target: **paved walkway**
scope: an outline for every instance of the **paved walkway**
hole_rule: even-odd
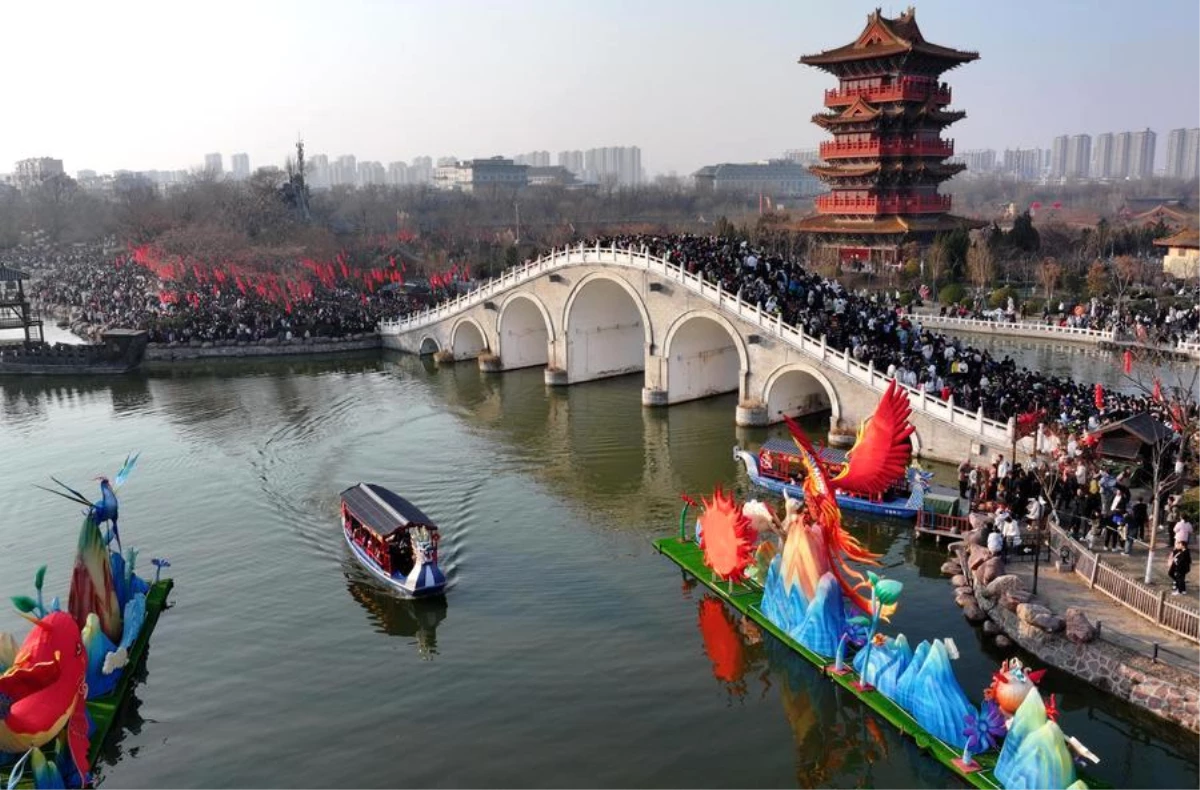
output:
[[[1058,572],[1052,563],[1043,563],[1040,567],[1035,600],[1060,615],[1070,606],[1085,611],[1089,619],[1100,624],[1102,639],[1125,647],[1148,656],[1153,654],[1155,644],[1159,645],[1159,660],[1200,675],[1200,645],[1164,630],[1097,590],[1089,589],[1086,581],[1074,572]],[[1020,575],[1027,589],[1032,589],[1033,563],[1029,561],[1009,562],[1005,572]],[[1123,560],[1132,567],[1137,564],[1137,556],[1127,557],[1110,553],[1098,554],[1106,564],[1117,565],[1116,560]],[[1145,547],[1140,552],[1141,564],[1135,577],[1141,579],[1145,561]],[[1156,566],[1164,562],[1156,549]],[[1196,593],[1192,588],[1188,597],[1195,601]],[[1168,582],[1160,570],[1161,583]]]
[[[1148,544],[1141,542],[1135,542],[1132,553],[1127,556],[1119,552],[1101,551],[1103,545],[1101,541],[1094,550],[1103,560],[1105,564],[1114,568],[1140,582],[1144,581]],[[1174,584],[1166,574],[1171,548],[1172,534],[1164,529],[1158,532],[1152,566],[1151,587],[1157,589],[1161,587],[1170,593],[1174,588]],[[1200,609],[1200,585],[1196,581],[1197,577],[1195,539],[1193,539],[1192,553],[1193,567],[1186,580],[1187,595],[1181,599],[1176,597],[1172,602],[1188,604],[1195,609]]]

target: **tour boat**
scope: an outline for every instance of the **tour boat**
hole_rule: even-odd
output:
[[[419,597],[438,595],[444,591],[446,580],[437,563],[440,534],[433,520],[404,498],[382,486],[371,483],[359,483],[341,492],[341,510],[343,531],[347,544],[358,562],[376,577],[406,596]]]
[[[789,439],[772,438],[765,441],[756,455],[736,445],[733,450],[735,460],[741,460],[752,482],[759,487],[800,500],[804,498],[801,478],[803,473],[796,445]],[[929,485],[926,479],[910,470],[908,475],[917,478],[917,485],[912,486],[906,476],[901,476],[883,496],[869,499],[837,491],[836,502],[844,509],[900,518],[912,519],[924,508],[926,495]],[[820,458],[835,469],[847,461],[846,451],[826,446],[820,452]]]

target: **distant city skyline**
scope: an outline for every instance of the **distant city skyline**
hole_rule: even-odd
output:
[[[735,9],[698,0],[518,2],[495,5],[473,2],[382,3],[351,0],[335,6],[310,0],[233,3],[216,0],[205,6],[209,18],[234,20],[215,42],[210,29],[189,23],[190,9],[152,2],[80,3],[65,15],[59,5],[17,4],[8,9],[10,29],[54,30],[55,52],[82,53],[79,57],[46,57],[44,37],[14,36],[0,50],[0,67],[21,77],[9,83],[10,124],[0,139],[0,172],[31,156],[61,158],[67,171],[176,170],[199,166],[206,152],[245,153],[253,167],[282,163],[301,136],[310,151],[385,163],[452,154],[462,160],[533,151],[572,151],[617,144],[640,146],[646,177],[673,171],[683,176],[717,162],[757,161],[828,139],[811,121],[832,79],[797,63],[799,56],[849,43],[877,3],[748,1]],[[1085,5],[1020,0],[997,10],[951,0],[924,0],[915,4],[922,31],[934,43],[981,52],[981,59],[945,75],[966,118],[953,129],[957,149],[1048,148],[1056,136],[1151,128],[1158,136],[1156,169],[1163,169],[1169,131],[1195,127],[1200,113],[1200,76],[1195,67],[1200,10],[1194,1],[1161,0],[1136,13],[1114,0]],[[151,65],[136,46],[95,47],[96,42],[162,41],[172,42]],[[609,57],[611,41],[620,41],[621,59]],[[886,16],[904,11],[903,3],[882,8]],[[293,50],[263,45],[263,34]],[[353,39],[351,49],[330,44]]]

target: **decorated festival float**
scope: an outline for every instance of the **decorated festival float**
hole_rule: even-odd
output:
[[[836,490],[869,498],[884,492],[902,473],[912,458],[910,407],[906,394],[892,383],[835,476],[794,420],[787,420],[801,464],[803,502],[785,497],[782,516],[758,500],[741,505],[718,487],[703,508],[692,535],[687,534],[688,508],[697,504],[686,497],[678,535],[657,540],[656,547],[727,603],[822,670],[827,678],[848,690],[966,782],[980,788],[1078,788],[1087,786],[1077,773],[1077,758],[1097,759],[1059,728],[1054,698],[1044,699],[1036,685],[1042,673],[1028,670],[1015,659],[1006,662],[993,677],[978,707],[969,700],[954,674],[951,662],[958,652],[950,639],[923,640],[913,648],[904,634],[886,635],[880,630],[898,606],[902,583],[855,569],[854,565],[878,565],[877,558],[843,528]]]
[[[911,465],[877,495],[863,496],[849,491],[837,490],[835,496],[838,506],[843,509],[896,518],[915,519],[921,510],[934,509],[938,512],[953,512],[957,507],[957,498],[943,486],[933,492],[932,473]],[[756,455],[736,445],[733,450],[734,459],[742,463],[751,482],[758,487],[798,500],[804,500],[804,489],[799,481],[803,474],[803,461],[795,444],[787,440],[773,438],[764,442]],[[847,463],[846,451],[832,447],[819,449],[817,458],[834,475]]]
[[[144,579],[135,572],[138,549],[123,549],[118,527],[119,508],[116,493],[135,465],[138,456],[130,456],[112,480],[100,477],[101,499],[92,503],[82,494],[54,479],[66,492],[47,490],[85,506],[65,612],[56,597],[46,603],[43,592],[47,569],[43,565],[34,575],[35,597],[17,596],[11,599],[19,614],[33,625],[18,650],[14,636],[0,632],[0,780],[6,788],[21,787],[52,788],[93,786],[93,767],[123,704],[133,689],[134,676],[148,649],[148,642],[174,582],[160,575],[170,564],[166,559],[153,558],[154,580]]]

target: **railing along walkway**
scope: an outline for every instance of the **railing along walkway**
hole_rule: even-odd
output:
[[[1118,337],[1114,330],[1099,330],[1082,327],[1063,326],[1030,321],[1013,321],[945,316],[923,313],[913,313],[912,316],[925,326],[1021,337],[1035,336],[1096,345],[1103,343],[1117,343],[1136,347],[1171,351],[1191,357],[1200,359],[1200,343],[1181,341],[1173,346],[1145,344],[1127,337]]]
[[[1004,321],[989,319],[969,318],[920,313],[913,313],[924,325],[967,330],[974,329],[989,332],[1024,336],[1031,335],[1039,335],[1061,339],[1091,342],[1111,342],[1115,339],[1113,330],[1097,330],[1088,328],[1064,326],[1025,321]]]
[[[884,392],[891,380],[874,368],[873,362],[861,363],[847,351],[839,351],[828,346],[825,338],[813,338],[797,327],[783,323],[781,315],[773,315],[714,284],[642,249],[641,250],[579,246],[554,252],[509,270],[472,291],[402,319],[381,322],[378,329],[382,335],[398,335],[427,327],[486,301],[499,294],[520,286],[542,275],[569,266],[605,264],[647,271],[677,283],[729,314],[734,315],[804,354],[878,392]],[[1011,418],[1007,423],[985,418],[982,409],[973,412],[954,405],[952,398],[945,402],[921,390],[897,383],[909,393],[913,411],[949,424],[983,441],[1008,444],[1012,441],[1015,423]]]
[[[1085,580],[1089,588],[1098,590],[1157,626],[1193,642],[1200,642],[1200,611],[1184,603],[1187,598],[1169,599],[1166,588],[1155,590],[1103,562],[1099,556],[1074,539],[1062,528],[1053,524],[1048,527],[1051,546],[1055,553],[1066,547],[1074,556],[1074,572]]]

